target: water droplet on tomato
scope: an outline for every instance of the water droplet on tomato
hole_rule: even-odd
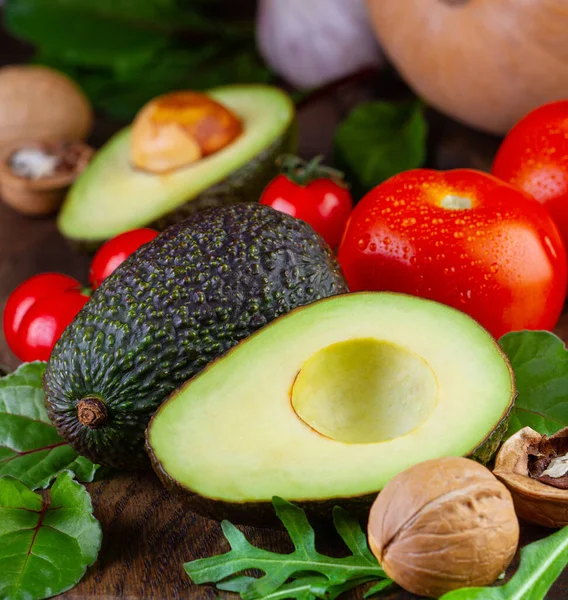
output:
[[[464,233],[462,232],[454,232],[454,238],[459,239],[464,237]]]
[[[547,248],[554,259],[557,259],[557,254],[556,250],[553,245],[552,242],[548,236],[544,236],[544,243]]]
[[[358,241],[357,243],[358,247],[361,251],[365,251],[368,248],[371,237],[369,234],[364,234]]]

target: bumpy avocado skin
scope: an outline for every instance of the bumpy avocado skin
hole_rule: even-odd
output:
[[[152,414],[171,393],[213,360],[259,328],[292,309],[326,297],[347,292],[347,286],[331,250],[309,225],[265,206],[254,204],[235,204],[199,212],[181,224],[172,226],[125,261],[102,285],[64,333],[54,349],[44,377],[47,410],[59,433],[79,452],[97,463],[127,469],[149,467],[144,449],[144,431]],[[98,398],[104,402],[108,415],[106,423],[91,429],[78,420],[78,403],[85,398]]]

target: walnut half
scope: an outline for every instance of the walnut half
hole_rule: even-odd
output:
[[[69,187],[88,164],[93,154],[93,149],[85,143],[77,141],[28,141],[10,145],[0,158],[0,194],[5,203],[23,214],[31,216],[42,216],[52,214],[57,210]]]
[[[559,528],[568,525],[568,427],[549,437],[543,436],[529,427],[524,427],[504,443],[497,456],[494,470],[494,474],[507,486],[513,497],[517,514],[525,521],[548,527]]]

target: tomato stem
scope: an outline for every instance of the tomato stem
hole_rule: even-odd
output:
[[[348,187],[345,181],[343,172],[328,166],[321,164],[325,157],[321,155],[314,156],[310,161],[306,161],[294,155],[280,155],[277,160],[276,163],[282,173],[293,182],[301,186],[305,186],[314,181],[321,178],[326,178],[343,187]]]

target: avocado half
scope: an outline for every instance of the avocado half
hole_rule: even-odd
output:
[[[130,163],[131,127],[125,128],[109,140],[74,184],[63,204],[58,219],[58,227],[62,235],[77,245],[90,249],[125,231],[145,226],[151,226],[161,230],[199,210],[228,203],[257,200],[265,186],[277,173],[275,160],[279,154],[294,151],[296,143],[295,114],[293,103],[287,94],[278,88],[262,85],[241,85],[216,88],[206,93],[242,118],[244,132],[225,148],[189,166],[167,174],[157,175],[134,169]]]
[[[356,293],[322,300],[283,316],[244,341],[173,394],[156,413],[146,432],[147,448],[155,470],[166,485],[184,493],[192,509],[206,516],[247,524],[272,525],[271,497],[279,496],[299,504],[315,516],[323,516],[336,504],[360,514],[394,475],[419,462],[443,456],[480,456],[486,460],[494,454],[502,437],[515,396],[514,376],[509,362],[493,338],[471,318],[455,309],[424,299],[389,293]]]

